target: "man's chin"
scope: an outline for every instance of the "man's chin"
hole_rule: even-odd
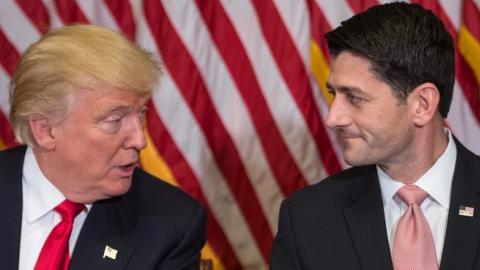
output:
[[[357,166],[370,165],[372,161],[365,156],[366,155],[361,155],[356,152],[352,153],[353,152],[344,151],[343,157],[345,162],[349,165],[355,167]]]
[[[113,197],[120,196],[128,192],[131,186],[132,181],[132,177],[131,176],[129,177],[122,177],[118,179],[116,179],[114,184],[109,186],[107,194],[110,196],[108,197]]]

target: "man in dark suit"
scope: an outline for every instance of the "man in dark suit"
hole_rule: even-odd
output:
[[[431,12],[418,5],[403,3],[393,3],[374,7],[345,21],[337,28],[325,35],[332,58],[331,71],[327,86],[334,97],[327,119],[327,125],[336,132],[343,147],[343,157],[352,167],[298,192],[283,202],[280,212],[279,227],[271,255],[271,270],[362,269],[366,270],[403,269],[480,269],[480,195],[480,158],[461,145],[443,125],[451,102],[454,80],[454,49],[452,40],[439,19]]]
[[[160,70],[151,55],[119,35],[101,27],[76,25],[52,31],[30,47],[22,57],[12,81],[10,118],[17,140],[25,145],[0,152],[0,214],[0,256],[3,269],[199,269],[200,251],[205,242],[206,211],[198,202],[177,188],[163,182],[136,167],[140,151],[147,145],[142,131],[146,104],[157,82]]]

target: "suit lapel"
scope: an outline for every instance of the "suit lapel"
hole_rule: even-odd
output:
[[[20,245],[21,224],[22,212],[22,179],[23,163],[26,147],[12,149],[4,152],[0,158],[0,170],[2,174],[0,182],[0,214],[3,218],[0,219],[0,238],[2,242],[0,246],[0,256],[2,263],[2,268],[7,269],[18,269],[18,264]]]
[[[360,263],[363,269],[393,269],[392,265],[385,224],[382,198],[375,167],[371,165],[368,172],[354,180],[355,181],[350,194],[354,205],[344,210],[344,214],[347,226],[354,245],[359,257]]]
[[[80,234],[71,259],[70,269],[124,269],[134,249],[120,236],[122,232],[134,225],[135,221],[128,205],[123,198],[115,198],[95,203],[91,208]]]
[[[474,157],[470,152],[457,142],[457,160],[452,185],[450,205],[445,239],[441,263],[441,269],[474,269],[474,260],[478,252],[477,250],[480,243],[480,198],[479,194],[480,188],[480,164],[479,159]],[[474,217],[463,216],[459,215],[459,210],[460,206],[474,207]]]
[[[96,203],[92,207],[79,236],[71,261],[70,269],[123,269],[131,256],[133,249],[119,234],[136,223],[128,204],[123,198],[114,198]],[[0,216],[5,217],[0,220],[0,238],[2,242],[0,246],[0,259],[2,263],[2,269],[18,269],[18,264],[20,245],[22,209],[23,205],[22,196],[22,180],[23,164],[26,147],[18,147],[0,153],[0,170],[2,174],[0,178]],[[104,257],[105,249],[107,245],[112,249]],[[114,257],[115,249],[118,253]]]

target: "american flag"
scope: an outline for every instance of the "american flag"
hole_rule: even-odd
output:
[[[277,222],[279,206],[282,200],[293,192],[345,167],[334,134],[323,125],[330,101],[325,86],[330,61],[322,34],[339,25],[341,21],[373,5],[389,1],[359,0],[142,0],[0,0],[0,149],[15,145],[8,119],[8,84],[22,52],[48,30],[72,23],[85,23],[102,25],[124,34],[155,55],[163,66],[165,73],[160,85],[150,102],[145,132],[149,146],[141,153],[141,163],[144,169],[180,187],[203,203],[208,210],[208,242],[202,252],[202,257],[213,261],[214,269],[266,269]],[[453,101],[447,124],[461,141],[476,153],[480,153],[480,0],[426,0],[417,2],[434,11],[444,22],[456,43],[456,79]]]

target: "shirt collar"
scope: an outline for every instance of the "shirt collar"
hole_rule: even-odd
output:
[[[46,177],[42,172],[35,157],[32,149],[28,146],[25,156],[23,168],[23,177],[22,181],[23,197],[23,211],[26,218],[27,222],[32,223],[54,209],[59,204],[65,200],[64,196]],[[85,204],[85,214],[92,208],[92,204]]]
[[[448,143],[444,152],[429,170],[416,181],[415,184],[427,192],[429,196],[439,203],[443,207],[448,210],[449,209],[450,195],[457,154],[457,150],[451,133],[448,129],[444,129],[448,137]],[[377,172],[382,193],[383,204],[385,206],[392,200],[396,193],[404,184],[393,179],[387,174],[377,165]]]

